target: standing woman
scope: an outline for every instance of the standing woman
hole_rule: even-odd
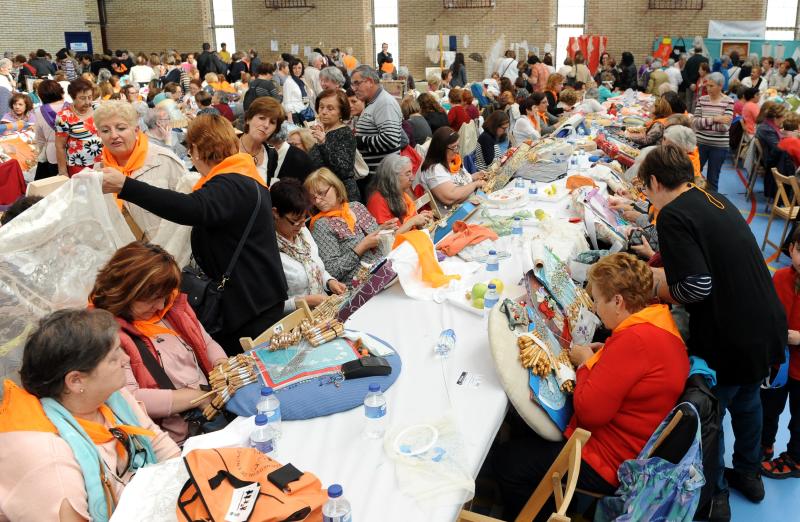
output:
[[[79,78],[69,83],[68,92],[73,101],[72,105],[65,106],[58,112],[55,125],[56,133],[56,152],[59,175],[71,176],[85,168],[101,162],[102,142],[97,133],[94,122],[92,100],[94,99],[93,86],[87,79]]]
[[[706,178],[711,189],[717,191],[720,172],[729,148],[729,130],[733,115],[733,100],[722,92],[724,78],[721,73],[711,73],[706,78],[705,85],[708,91],[708,95],[700,97],[695,108],[692,124],[696,132],[700,159],[701,169],[707,164]]]
[[[286,119],[286,114],[278,101],[268,96],[255,98],[248,108],[245,114],[244,134],[239,137],[239,151],[250,155],[254,161],[258,172],[264,183],[268,184],[275,174],[278,160],[278,155],[275,149],[266,146],[267,142],[280,127]]]
[[[15,90],[14,87],[16,84],[11,74],[13,64],[11,60],[7,58],[2,58],[0,61],[0,108],[4,108],[8,106],[9,100],[12,94]]]
[[[303,79],[304,65],[302,60],[294,59],[289,62],[289,68],[291,76],[283,85],[283,105],[287,114],[292,114],[292,121],[296,124],[300,124],[304,121],[304,117],[300,114],[309,109],[309,97],[307,87]]]
[[[620,66],[621,70],[618,82],[619,82],[619,88],[624,91],[630,88],[636,90],[637,86],[637,71],[632,53],[625,51],[622,54]]]
[[[329,89],[321,92],[316,100],[316,109],[321,126],[315,126],[311,128],[311,133],[316,143],[308,152],[314,170],[325,167],[331,170],[343,183],[347,192],[348,201],[360,201],[361,195],[355,179],[355,157],[357,145],[355,137],[345,122],[350,119],[350,106],[346,94],[340,89]]]
[[[450,66],[450,70],[452,73],[452,78],[450,82],[450,87],[457,87],[461,88],[465,87],[468,82],[466,72],[465,58],[462,52],[456,52],[454,63]]]
[[[191,243],[194,259],[201,270],[214,281],[221,281],[255,209],[258,226],[253,226],[245,240],[239,257],[226,284],[221,300],[222,330],[211,334],[230,356],[242,351],[239,337],[256,337],[281,318],[287,289],[278,251],[269,193],[250,155],[239,152],[239,144],[231,124],[220,115],[200,115],[191,122],[186,135],[187,149],[197,170],[202,176],[190,194],[182,194],[171,190],[157,188],[126,176],[114,169],[104,168],[103,190],[107,193],[118,193],[119,198],[137,205],[161,217],[182,225],[192,226]]]
[[[58,174],[58,166],[56,150],[56,132],[55,125],[57,114],[64,105],[64,93],[62,87],[55,80],[43,80],[38,87],[37,92],[42,104],[36,111],[36,120],[34,125],[37,148],[40,152],[35,179],[44,179]]]

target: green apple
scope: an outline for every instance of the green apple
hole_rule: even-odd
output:
[[[503,281],[497,278],[492,279],[488,282],[495,285],[497,294],[502,295],[504,287],[504,285]]]
[[[484,308],[484,299],[482,298],[473,298],[472,303],[473,308],[482,309]]]
[[[488,290],[487,284],[483,283],[476,283],[472,288],[471,293],[473,300],[478,298],[482,299]]]

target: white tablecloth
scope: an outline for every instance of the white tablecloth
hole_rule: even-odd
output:
[[[371,300],[348,320],[348,328],[366,331],[389,342],[400,354],[403,364],[402,373],[387,393],[389,426],[407,426],[440,418],[451,406],[463,438],[468,468],[475,478],[483,463],[507,410],[508,401],[496,375],[488,345],[486,321],[483,317],[448,304],[414,300],[405,296],[400,285],[396,284]],[[454,521],[462,505],[424,507],[398,490],[393,463],[384,453],[382,442],[363,438],[364,415],[361,407],[349,411],[310,420],[284,422],[276,459],[317,475],[325,486],[339,482],[352,506],[354,520],[361,522]],[[239,418],[222,432],[189,439],[185,448],[231,446],[245,443],[253,419]],[[518,258],[501,260],[499,272],[475,274],[472,279],[483,281],[499,276],[505,283],[503,297],[516,298],[524,293],[521,286],[522,268]],[[434,357],[433,348],[441,331],[451,327],[457,335],[456,349],[444,362]],[[544,208],[555,217],[563,219],[568,198],[556,204],[533,202],[526,207],[530,209]],[[456,384],[464,371],[480,377],[480,385]]]

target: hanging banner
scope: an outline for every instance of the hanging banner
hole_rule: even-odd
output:
[[[596,73],[600,63],[600,57],[606,49],[608,40],[606,36],[589,35],[583,35],[578,37],[570,37],[567,47],[568,54],[572,59],[578,51],[582,52],[585,58],[585,63],[593,75]]]
[[[734,39],[761,40],[765,39],[766,25],[766,21],[730,21],[710,20],[708,27],[708,38],[713,39]]]

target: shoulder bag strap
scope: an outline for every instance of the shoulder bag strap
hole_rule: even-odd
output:
[[[144,365],[159,387],[161,389],[175,390],[176,388],[157,359],[149,349],[143,339],[135,335],[130,335],[139,352]]]
[[[223,289],[226,283],[229,279],[240,255],[242,249],[250,233],[259,212],[262,198],[261,192],[257,182],[253,180],[257,190],[257,203],[251,215],[248,223],[225,272],[220,283],[220,290]]]

